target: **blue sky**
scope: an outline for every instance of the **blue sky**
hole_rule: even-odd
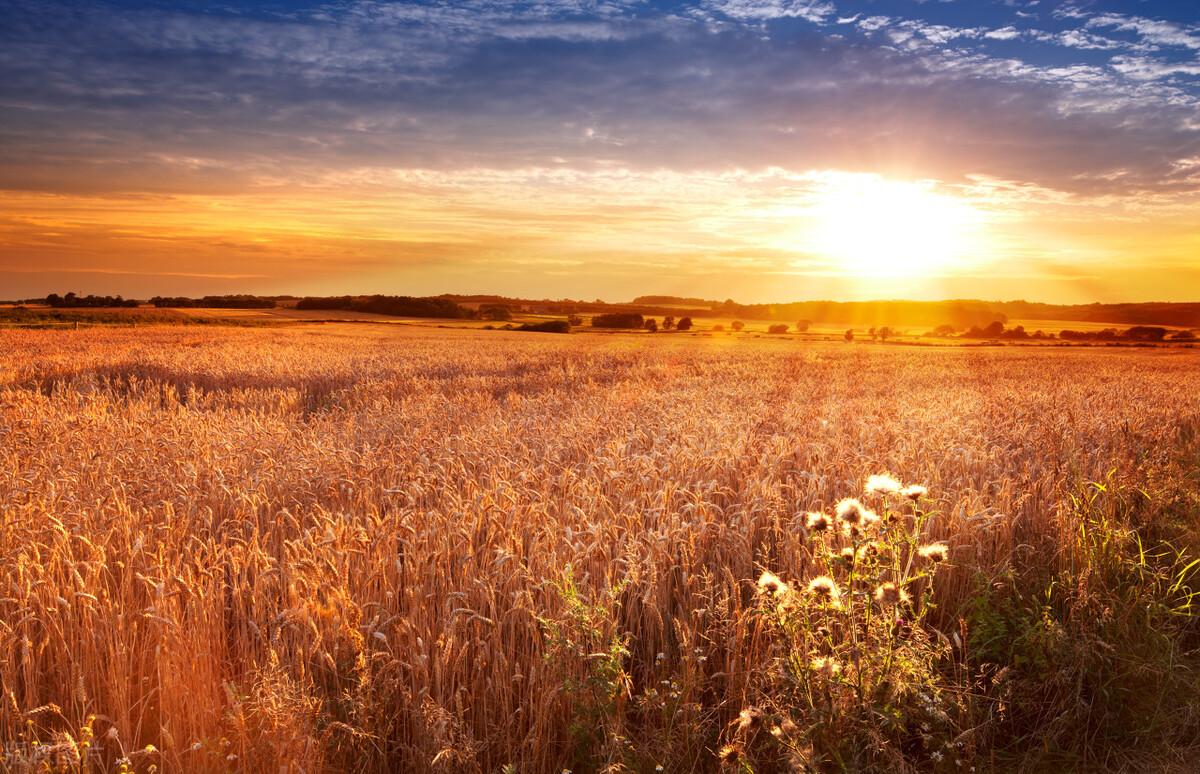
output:
[[[967,187],[988,179],[1089,205],[1123,203],[1123,214],[1165,207],[1171,219],[1193,205],[1200,175],[1200,3],[1129,0],[1054,2],[1047,0],[703,0],[691,4],[633,0],[423,3],[344,0],[326,3],[0,0],[0,189],[25,198],[0,237],[0,270],[20,275],[22,286],[61,281],[61,275],[30,278],[29,256],[74,273],[103,260],[103,252],[66,246],[113,224],[89,221],[74,235],[41,229],[31,197],[232,197],[309,187],[331,196],[331,179],[434,174],[446,176],[549,169],[576,174],[573,193],[585,197],[589,176],[609,173],[693,175],[826,170]],[[421,267],[444,286],[465,275],[446,274],[456,248],[423,243],[419,249],[398,248],[397,266]],[[291,287],[324,280],[316,274],[298,274],[280,257],[259,272]],[[1141,258],[1167,265],[1190,250],[1188,241]],[[394,190],[394,201],[423,194],[407,182]],[[249,251],[245,229],[224,240]],[[387,276],[375,255],[371,279]]]

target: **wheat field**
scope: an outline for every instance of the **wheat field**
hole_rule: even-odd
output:
[[[663,771],[1111,769],[1177,765],[1200,726],[1182,684],[1194,684],[1191,546],[1197,543],[1200,396],[1194,351],[869,346],[723,338],[550,335],[327,324],[286,329],[0,331],[0,734],[9,771]],[[945,542],[950,559],[923,581],[928,593],[906,672],[841,701],[841,676],[817,698],[779,677],[804,623],[772,618],[755,583],[765,571],[802,587],[821,561],[805,512],[829,510],[880,472],[926,488],[920,540]],[[861,628],[851,659],[869,642],[887,642],[889,669],[899,640]],[[905,718],[917,701],[945,728]]]

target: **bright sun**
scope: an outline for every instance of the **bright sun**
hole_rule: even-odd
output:
[[[968,261],[978,250],[981,213],[964,201],[936,192],[926,183],[889,181],[874,175],[840,175],[829,181],[808,213],[812,218],[813,230],[808,233],[809,249],[837,262],[845,272],[862,277],[881,277],[927,275]]]

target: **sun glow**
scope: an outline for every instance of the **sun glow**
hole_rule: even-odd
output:
[[[889,181],[874,175],[853,175],[834,178],[821,192],[810,212],[813,225],[809,233],[810,249],[837,262],[846,273],[866,277],[927,275],[975,262],[981,251],[983,213],[966,202],[935,191],[929,183]]]

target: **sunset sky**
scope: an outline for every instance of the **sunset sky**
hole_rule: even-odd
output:
[[[1200,300],[1200,3],[1187,0],[702,0],[689,4],[637,0],[409,3],[357,0],[328,2],[0,0],[0,299],[58,292],[195,295],[214,293],[475,293],[619,300],[650,292],[747,301],[884,298],[1022,298],[1047,301]]]

